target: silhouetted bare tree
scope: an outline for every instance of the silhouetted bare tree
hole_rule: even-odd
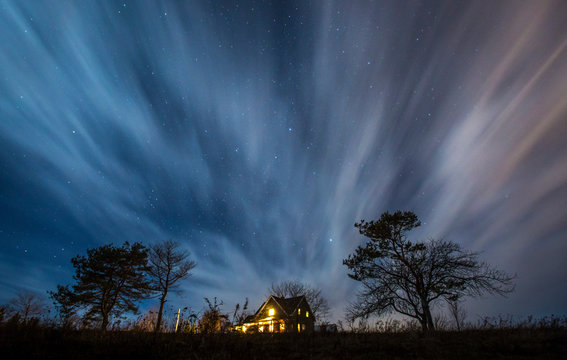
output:
[[[155,331],[159,332],[161,327],[163,310],[167,295],[170,291],[179,292],[179,281],[188,277],[191,275],[190,271],[197,266],[195,261],[190,260],[190,252],[181,249],[179,243],[171,240],[166,240],[150,247],[149,262],[150,266],[148,272],[152,280],[152,285],[155,290],[159,292],[159,298],[160,304],[155,327]]]
[[[406,233],[421,225],[415,213],[398,211],[392,214],[384,212],[378,221],[367,222],[363,220],[355,225],[361,234],[369,238],[364,247],[360,246],[343,262],[351,271],[349,277],[362,283],[363,287],[356,302],[349,307],[349,316],[355,318],[395,311],[418,320],[424,331],[435,330],[430,308],[440,299],[452,300],[467,296],[478,296],[484,293],[504,295],[514,290],[513,281],[514,277],[494,268],[483,262],[479,262],[477,253],[462,250],[458,244],[446,241],[430,240],[424,243],[413,243],[407,239]]]
[[[11,307],[12,312],[18,314],[18,315],[23,323],[27,323],[34,318],[39,319],[47,310],[45,301],[44,297],[36,293],[30,292],[23,292],[17,294],[9,303]]]
[[[286,298],[288,297],[305,296],[313,314],[317,322],[320,323],[325,319],[329,312],[329,308],[328,301],[322,296],[322,292],[320,289],[316,289],[307,284],[296,281],[284,281],[277,284],[272,284],[269,290],[269,295],[273,295],[277,297],[282,297]]]

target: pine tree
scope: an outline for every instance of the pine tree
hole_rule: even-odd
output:
[[[120,247],[116,247],[111,244],[87,250],[87,256],[77,256],[71,260],[75,271],[74,279],[78,282],[71,287],[65,286],[58,286],[58,292],[50,292],[51,296],[60,307],[66,311],[73,308],[81,308],[86,310],[85,319],[99,321],[102,330],[106,330],[111,318],[127,312],[137,313],[138,309],[137,302],[149,297],[152,291],[147,277],[148,265],[148,250],[139,243],[130,244],[126,242]]]

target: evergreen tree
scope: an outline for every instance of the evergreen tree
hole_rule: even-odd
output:
[[[138,308],[137,302],[150,296],[152,290],[146,274],[148,270],[148,250],[139,243],[130,244],[126,242],[120,247],[116,247],[110,244],[87,250],[87,256],[78,256],[72,259],[72,263],[75,270],[74,278],[77,282],[72,287],[64,286],[58,286],[57,292],[50,292],[51,296],[62,310],[69,312],[74,308],[81,308],[86,310],[85,316],[86,320],[93,320],[100,321],[101,330],[106,330],[111,318],[127,312],[137,312]]]

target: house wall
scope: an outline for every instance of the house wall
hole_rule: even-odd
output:
[[[299,324],[302,332],[314,332],[314,325],[315,319],[309,306],[305,301],[302,301],[298,307],[294,312],[293,317],[290,318],[294,321],[294,332],[298,332],[297,324]]]
[[[295,310],[293,315],[289,316],[286,321],[288,326],[287,328],[287,332],[313,332],[315,319],[311,312],[311,310],[308,305],[302,302],[299,307]],[[299,329],[297,328],[299,324]],[[309,316],[306,315],[309,314]]]
[[[269,309],[273,308],[275,311],[274,319],[280,319],[286,316],[285,315],[283,311],[283,310],[275,301],[273,298],[269,298],[268,303],[264,307],[257,315],[258,318],[261,319],[269,317]]]

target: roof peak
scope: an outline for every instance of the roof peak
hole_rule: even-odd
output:
[[[292,297],[282,297],[274,295],[270,295],[270,296],[275,298],[278,299],[290,300],[293,299],[305,298],[305,295],[296,296]]]

